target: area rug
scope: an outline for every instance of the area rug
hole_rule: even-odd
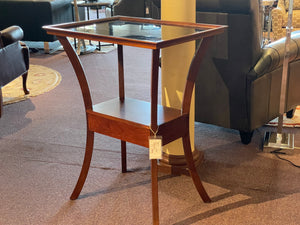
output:
[[[297,106],[295,113],[293,117],[293,118],[290,119],[285,116],[287,115],[284,115],[283,122],[283,126],[286,127],[300,127],[300,106]],[[278,124],[278,118],[275,119],[271,121],[266,125],[270,126],[277,126]]]
[[[2,88],[3,100],[3,104],[5,105],[25,100],[28,98],[36,96],[49,91],[56,87],[60,83],[61,79],[60,73],[54,70],[44,66],[38,65],[34,65],[30,64],[27,81],[27,87],[31,93],[27,95],[24,94],[22,83],[22,75]]]

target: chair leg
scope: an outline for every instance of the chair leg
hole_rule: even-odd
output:
[[[86,179],[89,169],[93,151],[94,139],[94,132],[88,130],[87,133],[87,137],[85,154],[83,163],[82,167],[81,172],[76,185],[70,198],[72,200],[73,200],[77,199],[82,189]]]
[[[44,52],[47,54],[51,53],[50,52],[50,47],[49,42],[44,42]]]
[[[190,173],[191,176],[195,186],[197,190],[203,201],[207,203],[210,202],[211,202],[211,200],[202,184],[199,174],[197,172],[195,164],[193,159],[191,147],[189,134],[188,134],[182,138],[183,140],[183,145],[185,156]]]
[[[28,71],[27,73],[22,75],[23,84],[23,88],[25,95],[29,94],[29,90],[27,88],[27,83]]]
[[[159,215],[158,198],[158,168],[157,161],[156,159],[152,159],[151,162],[151,175],[152,193],[152,209],[153,225],[158,225],[159,223]]]
[[[293,118],[294,114],[295,114],[296,108],[291,109],[290,111],[286,112],[286,117],[290,119]]]
[[[127,163],[126,148],[126,142],[121,140],[121,159],[122,173],[126,173],[127,171]]]

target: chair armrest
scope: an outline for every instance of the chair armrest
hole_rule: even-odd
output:
[[[262,50],[262,54],[255,66],[253,68],[250,74],[254,75],[255,73],[256,77],[257,77],[261,76],[266,73],[270,72],[282,66],[285,52],[285,44],[286,38],[282,38],[278,40],[265,46]],[[289,52],[290,57],[289,58],[289,62],[291,62],[300,59],[300,31],[294,31],[291,35],[290,49]]]
[[[0,32],[0,47],[4,47],[8,45],[18,41],[22,39],[24,35],[23,30],[18,26],[11,26],[1,31]]]

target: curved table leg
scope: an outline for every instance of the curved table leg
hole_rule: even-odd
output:
[[[82,189],[86,179],[89,169],[93,151],[94,139],[94,132],[88,130],[87,133],[86,147],[84,159],[82,167],[81,172],[76,185],[70,198],[72,200],[73,200],[77,199]]]
[[[152,213],[153,225],[158,225],[159,223],[159,208],[158,191],[158,169],[157,160],[155,159],[151,159],[151,176],[152,194]]]
[[[80,86],[85,106],[85,110],[92,110],[92,100],[88,84],[83,67],[79,58],[75,50],[69,41],[67,37],[56,36],[60,42],[63,46],[65,51],[69,58],[72,65]],[[92,156],[94,141],[94,132],[89,130],[88,125],[88,117],[86,113],[87,126],[87,130],[86,147],[84,159],[82,167],[81,172],[76,185],[70,198],[72,200],[77,199],[82,189],[86,179],[89,169]]]
[[[197,172],[195,164],[193,159],[190,141],[189,132],[187,135],[182,138],[183,142],[183,145],[185,156],[189,170],[195,186],[197,190],[203,201],[207,203],[210,202],[211,202],[211,200],[202,184],[199,174]]]
[[[3,105],[3,98],[2,93],[2,89],[0,86],[0,119],[2,117]]]

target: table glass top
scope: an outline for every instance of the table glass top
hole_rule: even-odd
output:
[[[170,39],[176,37],[182,37],[183,33],[190,34],[204,30],[202,29],[198,29],[186,27],[173,26],[167,25],[154,24],[134,22],[122,21],[115,20],[117,21],[110,21],[79,26],[67,29],[77,32],[87,33],[88,34],[103,35],[121,38],[125,38],[145,41],[156,42]],[[162,29],[168,29],[168,35],[162,35]]]
[[[205,24],[190,23],[170,21],[157,20],[141,18],[116,16],[116,17],[94,20],[83,21],[63,24],[59,24],[44,26],[42,27],[46,29],[48,34],[56,35],[58,37],[72,37],[82,39],[107,42],[124,45],[146,48],[156,49],[168,47],[190,41],[196,40],[205,37],[213,36],[222,33],[226,27],[221,25]]]

